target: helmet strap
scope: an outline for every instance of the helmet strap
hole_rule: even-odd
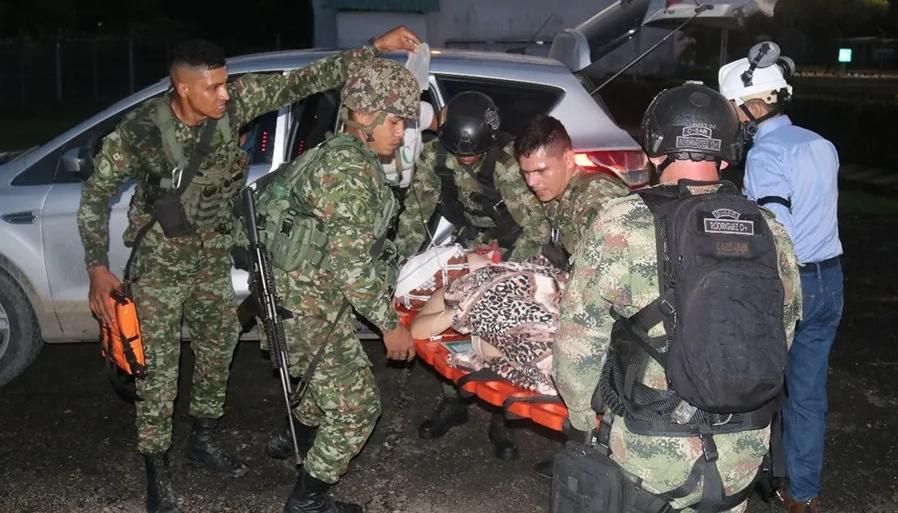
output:
[[[660,177],[666,169],[670,165],[676,160],[669,155],[665,155],[665,160],[660,163],[660,164],[656,166],[658,176]]]
[[[360,130],[366,137],[366,142],[370,143],[374,141],[373,133],[374,129],[385,121],[387,114],[385,111],[380,111],[377,117],[371,123],[366,125],[351,119],[349,115],[349,108],[345,105],[341,107],[340,116],[345,126]]]

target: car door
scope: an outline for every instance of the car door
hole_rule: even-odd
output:
[[[89,309],[88,296],[89,282],[84,262],[84,254],[77,225],[77,212],[79,207],[82,184],[93,171],[93,158],[100,149],[103,137],[112,131],[125,114],[125,109],[87,128],[43,158],[47,161],[38,164],[54,168],[53,182],[40,216],[46,269],[55,311],[63,332],[68,340],[86,340],[97,339],[98,326]],[[134,188],[133,180],[129,180],[112,202],[110,213],[109,269],[120,278],[130,251],[125,247],[122,238],[127,222],[126,213]]]
[[[86,129],[45,157],[38,165],[53,167],[53,181],[40,216],[46,268],[54,309],[66,340],[95,340],[98,333],[97,324],[90,311],[87,298],[89,283],[84,264],[84,255],[76,220],[82,185],[92,171],[92,159],[100,147],[102,138],[114,129],[127,111],[121,111]],[[283,147],[283,142],[278,143],[278,126],[284,124],[288,108],[258,117],[240,130],[241,142],[249,154],[249,173],[260,176],[269,171],[278,159],[274,156],[278,146]],[[135,187],[130,179],[113,200],[110,213],[110,228],[109,266],[112,272],[121,277],[130,252],[124,245],[122,236],[127,226],[127,209]],[[232,282],[239,299],[247,295],[247,281],[245,272],[233,270]],[[80,167],[75,170],[75,161]]]

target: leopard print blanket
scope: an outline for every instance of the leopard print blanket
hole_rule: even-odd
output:
[[[456,331],[473,335],[476,348],[484,341],[491,346],[489,354],[479,350],[477,356],[466,362],[472,369],[487,367],[515,385],[549,395],[557,394],[550,375],[552,364],[551,353],[553,336],[558,324],[558,306],[566,278],[564,272],[550,266],[528,263],[505,262],[487,266],[453,281],[445,290],[446,305],[454,309],[452,326]]]

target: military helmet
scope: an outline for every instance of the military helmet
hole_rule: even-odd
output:
[[[455,95],[448,103],[446,107],[445,120],[439,130],[438,136],[441,143],[453,154],[457,156],[470,156],[479,155],[489,150],[495,140],[495,136],[500,124],[499,111],[492,99],[485,94],[473,91],[467,91]]]
[[[381,111],[409,119],[416,119],[418,115],[420,92],[419,86],[413,74],[401,65],[389,59],[375,58],[350,65],[347,75],[348,77],[341,91],[342,104],[352,110],[371,113]]]
[[[734,106],[720,93],[699,83],[688,83],[684,85],[662,91],[653,100],[645,112],[642,122],[643,145],[647,155],[651,157],[666,155],[678,160],[738,162],[742,157],[743,143],[742,126]]]

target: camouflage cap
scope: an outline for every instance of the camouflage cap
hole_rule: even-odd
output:
[[[418,117],[419,102],[421,90],[413,74],[401,65],[391,60],[380,58],[376,58],[352,64],[349,69],[347,80],[341,92],[341,99],[344,105],[353,110],[367,112],[383,111],[405,118],[414,119]]]

